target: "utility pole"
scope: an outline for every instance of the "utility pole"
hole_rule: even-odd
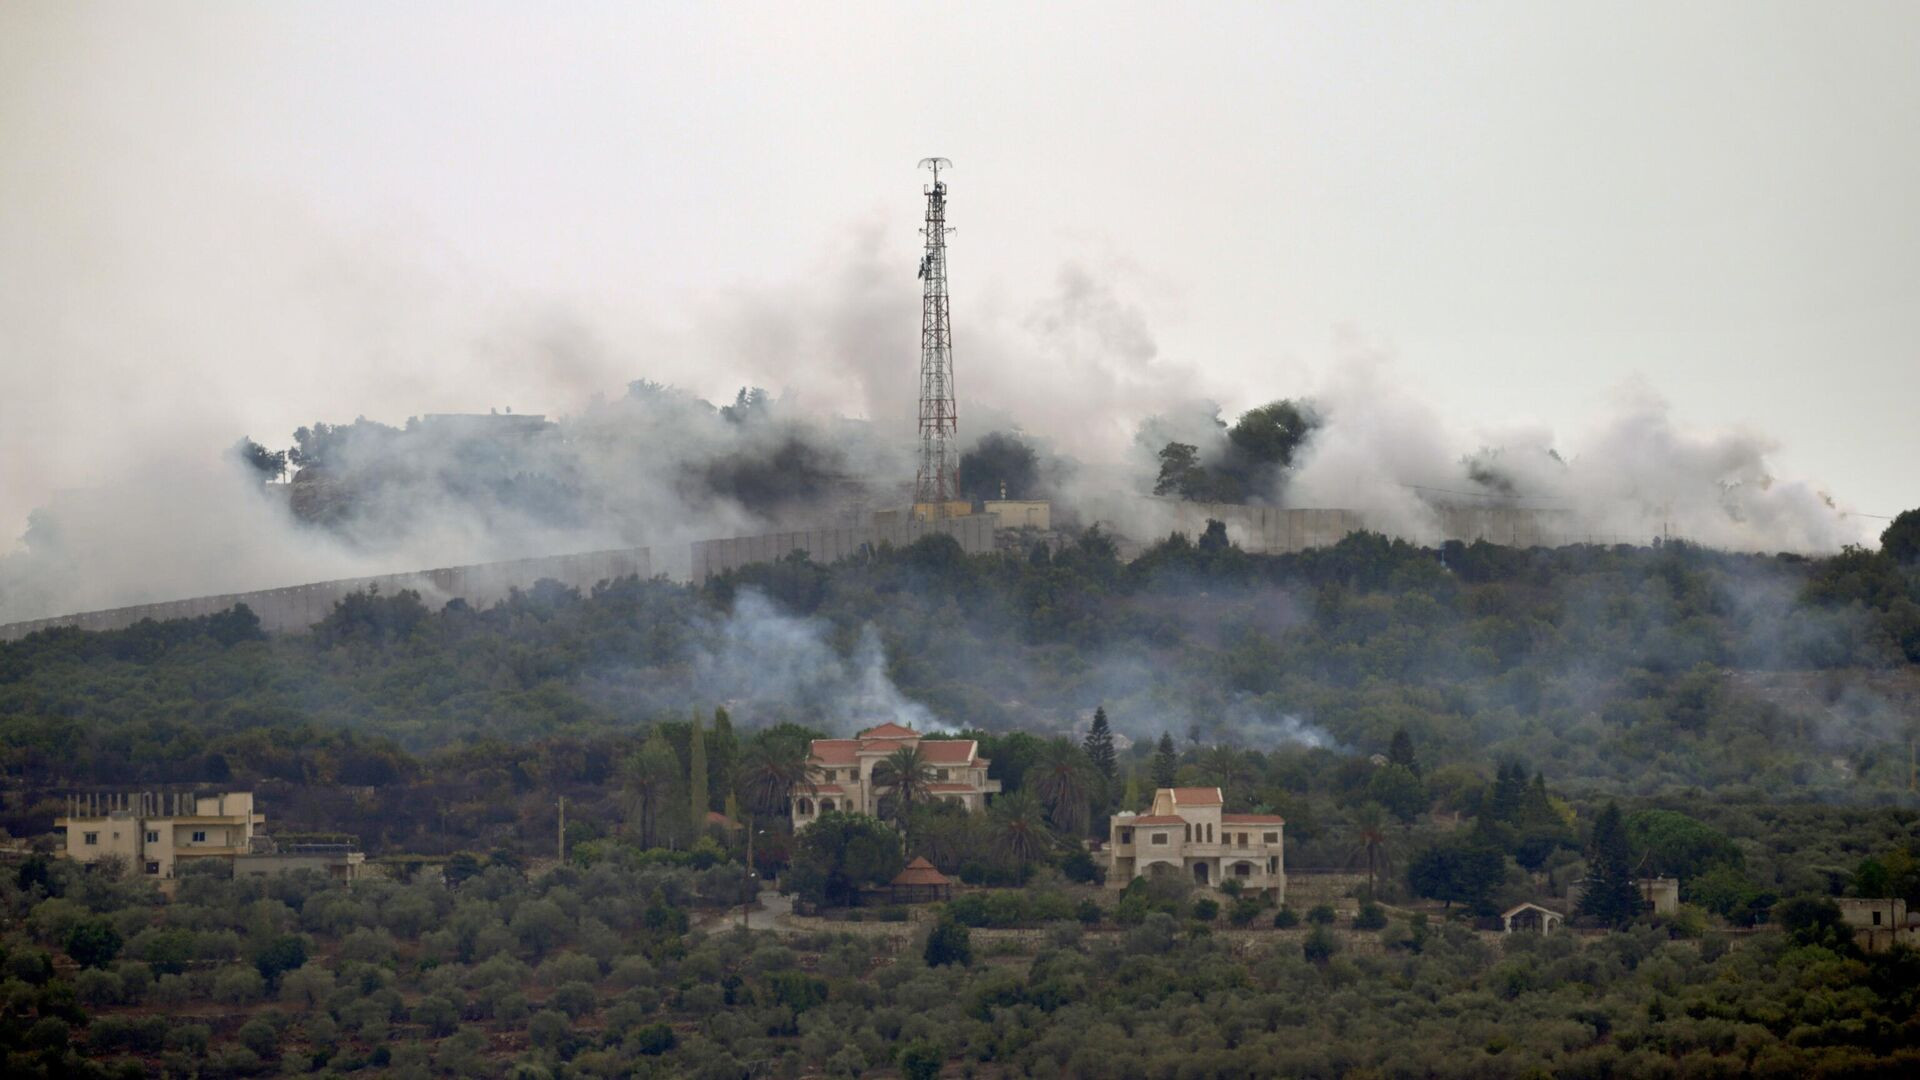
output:
[[[743,903],[741,930],[749,930],[750,912],[753,906],[757,902],[758,884],[753,852],[756,820],[750,811],[747,815],[746,860],[746,869],[749,895]]]
[[[940,169],[952,167],[948,159],[933,157],[921,160],[919,166],[932,169],[933,183],[925,188],[927,203],[924,226],[925,248],[919,271],[923,284],[923,314],[918,427],[919,459],[914,492],[914,516],[924,519],[945,518],[949,503],[958,496],[952,443],[958,434],[952,363],[945,237],[951,231],[945,224],[946,185],[940,179]]]

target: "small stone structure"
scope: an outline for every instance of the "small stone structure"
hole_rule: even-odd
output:
[[[1920,948],[1920,923],[1915,923],[1904,898],[1847,898],[1836,898],[1844,923],[1852,932],[1856,943],[1863,951],[1871,953],[1885,952],[1897,945]]]
[[[1527,901],[1501,913],[1502,933],[1511,934],[1517,929],[1525,931],[1530,930],[1546,933],[1565,923],[1565,915]]]

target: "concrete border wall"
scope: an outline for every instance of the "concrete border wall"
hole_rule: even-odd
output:
[[[127,628],[145,619],[164,620],[212,615],[244,602],[259,618],[263,629],[275,632],[302,632],[331,612],[335,603],[350,594],[376,588],[387,596],[408,589],[417,591],[430,608],[437,610],[456,597],[474,606],[488,606],[506,597],[513,588],[524,589],[545,578],[585,591],[603,580],[632,575],[652,577],[650,548],[631,548],[498,562],[315,583],[274,589],[202,597],[0,625],[0,641],[16,640],[38,630],[67,626],[96,631]]]
[[[998,520],[992,515],[979,514],[931,521],[906,520],[870,525],[783,532],[755,536],[696,541],[691,546],[691,579],[696,582],[746,565],[776,561],[800,550],[816,563],[826,564],[877,550],[882,544],[901,548],[927,535],[951,534],[969,555],[994,551],[994,529]]]
[[[1157,500],[1171,515],[1174,530],[1197,538],[1210,518],[1225,523],[1230,538],[1247,553],[1284,554],[1333,545],[1352,532],[1369,529],[1429,544],[1442,540],[1477,541],[1517,547],[1554,546],[1590,542],[1614,542],[1617,538],[1586,535],[1575,515],[1566,510],[1510,507],[1432,507],[1431,531],[1439,535],[1412,536],[1397,528],[1370,521],[1363,511],[1344,509],[1295,508]]]

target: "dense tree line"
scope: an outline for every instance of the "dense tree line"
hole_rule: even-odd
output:
[[[1142,1078],[1371,1075],[1488,1076],[1800,1075],[1905,1076],[1920,1066],[1920,971],[1911,952],[1869,957],[1856,953],[1827,901],[1796,902],[1780,930],[1733,943],[1641,927],[1588,942],[1568,933],[1490,939],[1454,925],[1373,913],[1372,929],[1333,928],[1323,912],[1244,947],[1227,941],[1217,903],[1141,893],[1130,917],[1092,893],[1076,910],[1056,884],[993,895],[1048,920],[1043,941],[1014,947],[984,943],[966,925],[991,925],[992,913],[960,900],[898,952],[873,937],[830,933],[780,937],[738,931],[724,912],[743,879],[735,863],[702,870],[637,857],[560,868],[533,879],[508,865],[476,866],[446,881],[368,882],[349,888],[302,875],[245,884],[194,872],[167,903],[146,882],[59,863],[29,862],[0,879],[0,1067],[10,1076],[263,1075],[788,1077],[807,1075],[1062,1075]]]

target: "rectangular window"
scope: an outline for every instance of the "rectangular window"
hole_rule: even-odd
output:
[[[1119,842],[1123,844],[1129,844],[1133,842],[1133,830],[1129,828],[1123,828],[1119,830]]]
[[[1276,832],[1269,832],[1264,834],[1264,841],[1268,844],[1274,844],[1279,842],[1279,834]]]
[[[1872,921],[1875,926],[1881,925],[1881,919],[1882,913],[1876,910],[1872,914]]]
[[[204,831],[194,831],[191,836],[192,843],[205,843],[207,839],[207,833]]]
[[[146,873],[150,875],[158,875],[160,871],[160,864],[156,861],[148,861],[146,864]]]
[[[943,768],[937,770],[937,779],[941,781],[945,781],[949,780],[949,770]]]
[[[98,832],[87,832],[83,834],[83,843],[86,845],[97,845],[99,837]]]
[[[159,832],[150,830],[145,833],[145,842],[151,844],[160,842]]]
[[[1158,845],[1163,845],[1167,843],[1167,834],[1163,833],[1155,833],[1151,835],[1150,843]]]

